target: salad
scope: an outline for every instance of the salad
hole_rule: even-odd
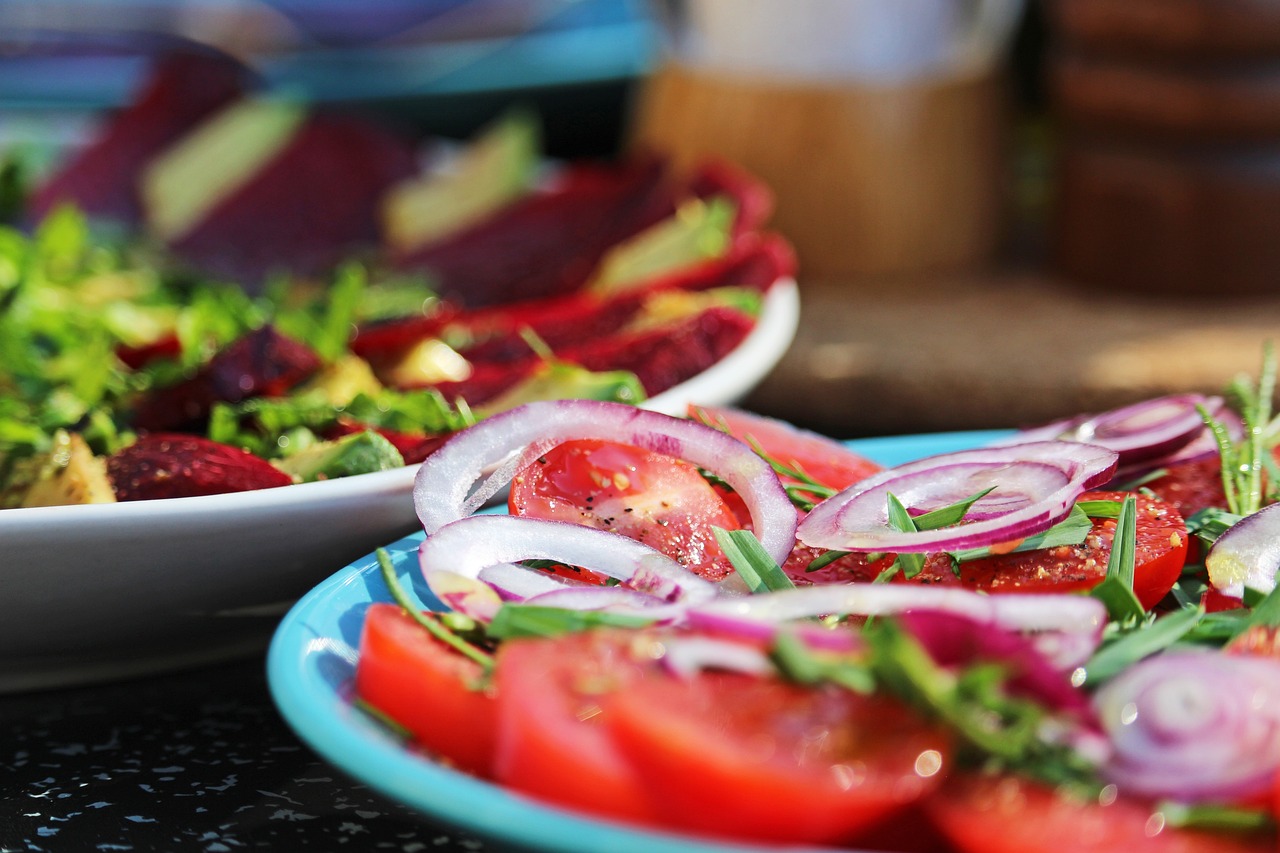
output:
[[[3,171],[0,238],[0,509],[195,496],[275,487],[416,464],[461,427],[531,400],[573,397],[637,404],[704,371],[737,347],[756,325],[766,292],[795,269],[790,247],[762,228],[771,207],[768,189],[726,163],[709,163],[692,175],[676,176],[655,158],[541,168],[537,123],[525,113],[503,116],[463,145],[419,169],[415,145],[368,121],[260,96],[225,59],[185,55],[163,63],[134,103],[111,118],[97,139],[28,189],[14,166]]]
[[[384,554],[383,574],[398,604],[372,604],[365,614],[355,681],[355,701],[430,757],[553,805],[626,823],[720,840],[902,851],[1274,851],[1280,798],[1279,528],[1271,408],[1275,367],[1269,355],[1260,383],[1236,383],[1227,398],[1179,394],[1019,433],[1000,443],[883,469],[824,438],[740,411],[693,409],[686,420],[590,400],[532,403],[487,419],[449,439],[419,470],[414,502],[426,533],[418,554],[425,581],[447,610],[420,613],[403,593]],[[509,486],[508,515],[474,514],[504,486]]]

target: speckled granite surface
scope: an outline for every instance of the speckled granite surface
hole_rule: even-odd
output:
[[[500,849],[439,825],[347,779],[317,757],[291,733],[270,702],[262,660],[252,659],[171,675],[90,687],[0,696],[0,851],[140,851],[223,853],[248,850],[299,851],[463,851],[489,853]]]

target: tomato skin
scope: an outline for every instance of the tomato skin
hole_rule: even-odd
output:
[[[716,541],[712,528],[736,529],[740,526],[736,516],[717,492],[689,463],[636,447],[595,439],[565,442],[546,453],[512,480],[508,505],[510,514],[571,522],[620,533],[647,544],[678,561],[694,573],[713,581],[722,579],[733,570]]]
[[[497,742],[493,773],[497,781],[523,793],[565,807],[595,815],[641,824],[654,823],[646,795],[629,763],[618,750],[601,719],[599,700],[601,692],[624,689],[640,676],[641,667],[627,652],[636,637],[601,630],[552,639],[519,639],[506,641],[499,650],[495,675],[498,698]]]
[[[961,564],[959,577],[952,571],[950,559],[943,555],[929,555],[921,572],[911,582],[898,575],[895,581],[934,584],[958,584],[969,588],[993,592],[1055,593],[1090,590],[1105,578],[1115,527],[1115,519],[1095,519],[1092,533],[1079,545],[993,556]],[[1149,609],[1159,602],[1178,580],[1186,560],[1189,538],[1182,516],[1169,504],[1137,496],[1137,526],[1134,591],[1144,608]],[[819,583],[870,581],[893,562],[890,556],[869,563],[863,555],[850,555],[817,572],[807,573],[803,568],[818,553],[812,549],[797,549],[784,567],[798,582]],[[1088,492],[1080,500],[1123,500],[1125,492]]]
[[[862,696],[840,688],[808,688],[758,676],[721,672],[706,672],[686,678],[656,672],[606,697],[604,718],[618,748],[632,763],[665,827],[726,839],[802,843],[830,843],[845,840],[911,804],[938,784],[950,763],[950,738],[924,723],[904,706],[887,696]]]
[[[750,444],[754,442],[769,456],[786,465],[800,468],[822,485],[841,490],[882,470],[882,466],[850,450],[838,442],[819,434],[800,429],[785,422],[736,409],[690,405],[688,414],[695,419],[714,426],[727,428],[730,434]],[[784,484],[797,481],[783,477]]]
[[[1013,777],[968,775],[954,778],[924,804],[927,813],[960,853],[1205,853],[1261,853],[1275,850],[1275,833],[1237,835],[1230,833],[1197,831],[1164,827],[1147,804],[1121,798],[1106,805],[1069,799],[1040,784]]]
[[[493,693],[475,687],[483,678],[482,667],[436,640],[396,604],[374,603],[368,608],[363,625],[355,683],[357,695],[408,729],[421,747],[460,769],[486,778],[492,772],[497,712]]]

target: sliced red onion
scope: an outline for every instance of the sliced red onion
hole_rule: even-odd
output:
[[[1110,480],[1118,456],[1114,451],[1091,444],[1053,441],[974,449],[931,457],[881,472],[820,503],[800,524],[796,534],[805,545],[848,551],[929,553],[977,547],[1015,540],[1042,532],[1068,515],[1076,498],[1087,489]],[[912,513],[923,513],[952,504],[993,485],[995,489],[972,505],[963,524],[929,531],[902,532],[888,522],[887,495],[892,492]]]
[[[419,546],[419,562],[430,589],[447,605],[476,619],[489,620],[502,597],[545,603],[560,590],[574,590],[584,596],[584,585],[534,569],[513,565],[523,560],[549,560],[590,569],[622,581],[626,586],[598,589],[591,593],[592,609],[606,608],[626,612],[640,611],[656,619],[677,618],[688,606],[715,598],[716,586],[686,571],[679,563],[644,544],[616,533],[569,523],[500,515],[477,515],[442,526]],[[520,571],[530,576],[522,588],[514,579]],[[487,580],[496,581],[498,588],[476,586]]]
[[[1280,568],[1280,504],[1273,504],[1244,518],[1232,526],[1216,540],[1205,560],[1211,584],[1222,593],[1235,598],[1241,598],[1246,587],[1266,594],[1275,588],[1277,572]]]
[[[755,675],[770,675],[776,672],[776,668],[765,650],[760,647],[723,639],[697,635],[671,637],[663,640],[663,653],[660,660],[665,669],[677,676],[688,677],[709,669]]]
[[[1023,431],[1001,442],[1007,444],[1054,439],[1095,444],[1117,451],[1120,465],[1127,466],[1140,461],[1168,455],[1194,440],[1204,430],[1204,421],[1196,406],[1203,406],[1212,411],[1222,407],[1222,398],[1194,394],[1181,394],[1158,397],[1093,415],[1071,418]]]
[[[795,544],[795,512],[773,469],[744,443],[712,427],[623,404],[583,400],[562,400],[530,403],[490,417],[456,435],[424,461],[415,478],[414,506],[429,537],[443,526],[473,513],[512,479],[516,473],[552,447],[569,440],[594,439],[616,441],[682,459],[716,474],[736,491],[749,509],[755,534],[775,562],[783,563]],[[477,488],[484,472],[497,467]]]
[[[1218,457],[1219,451],[1217,440],[1212,430],[1205,426],[1189,443],[1169,454],[1124,465],[1118,467],[1113,482],[1118,485],[1129,483],[1157,469],[1170,468],[1186,463],[1194,462],[1211,457]],[[1226,407],[1221,398],[1212,396],[1205,405],[1208,413],[1222,423],[1233,440],[1240,441],[1244,433],[1243,421],[1239,415]]]
[[[1114,758],[1102,771],[1125,794],[1190,802],[1230,802],[1271,791],[1280,767],[1280,662],[1269,658],[1200,651],[1176,651],[1147,659],[1127,669],[1097,691],[1094,708],[1114,747]]]
[[[1035,648],[1056,667],[1067,671],[1086,661],[1099,644],[1108,617],[1104,604],[1093,598],[1075,595],[1011,593],[987,596],[961,588],[900,584],[837,584],[803,587],[762,595],[719,599],[690,608],[686,620],[691,627],[725,631],[753,631],[752,624],[774,626],[794,620],[829,615],[877,616],[913,612],[939,612],[962,616],[971,620],[1031,636]]]

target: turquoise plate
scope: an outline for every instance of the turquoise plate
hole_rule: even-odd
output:
[[[720,853],[780,849],[718,843],[636,829],[552,807],[446,767],[407,749],[380,723],[351,704],[359,635],[365,611],[371,603],[391,600],[372,553],[346,567],[310,591],[288,612],[274,636],[268,653],[268,678],[272,696],[286,721],[311,748],[336,767],[387,796],[436,819],[483,837],[504,840],[526,848],[582,853],[648,853],[658,848],[673,853]],[[856,440],[849,446],[884,465],[896,465],[919,457],[976,446],[1003,436],[1006,432],[960,432]],[[421,580],[415,557],[421,533],[398,540],[386,546],[404,586],[416,593],[426,607],[441,607]]]

